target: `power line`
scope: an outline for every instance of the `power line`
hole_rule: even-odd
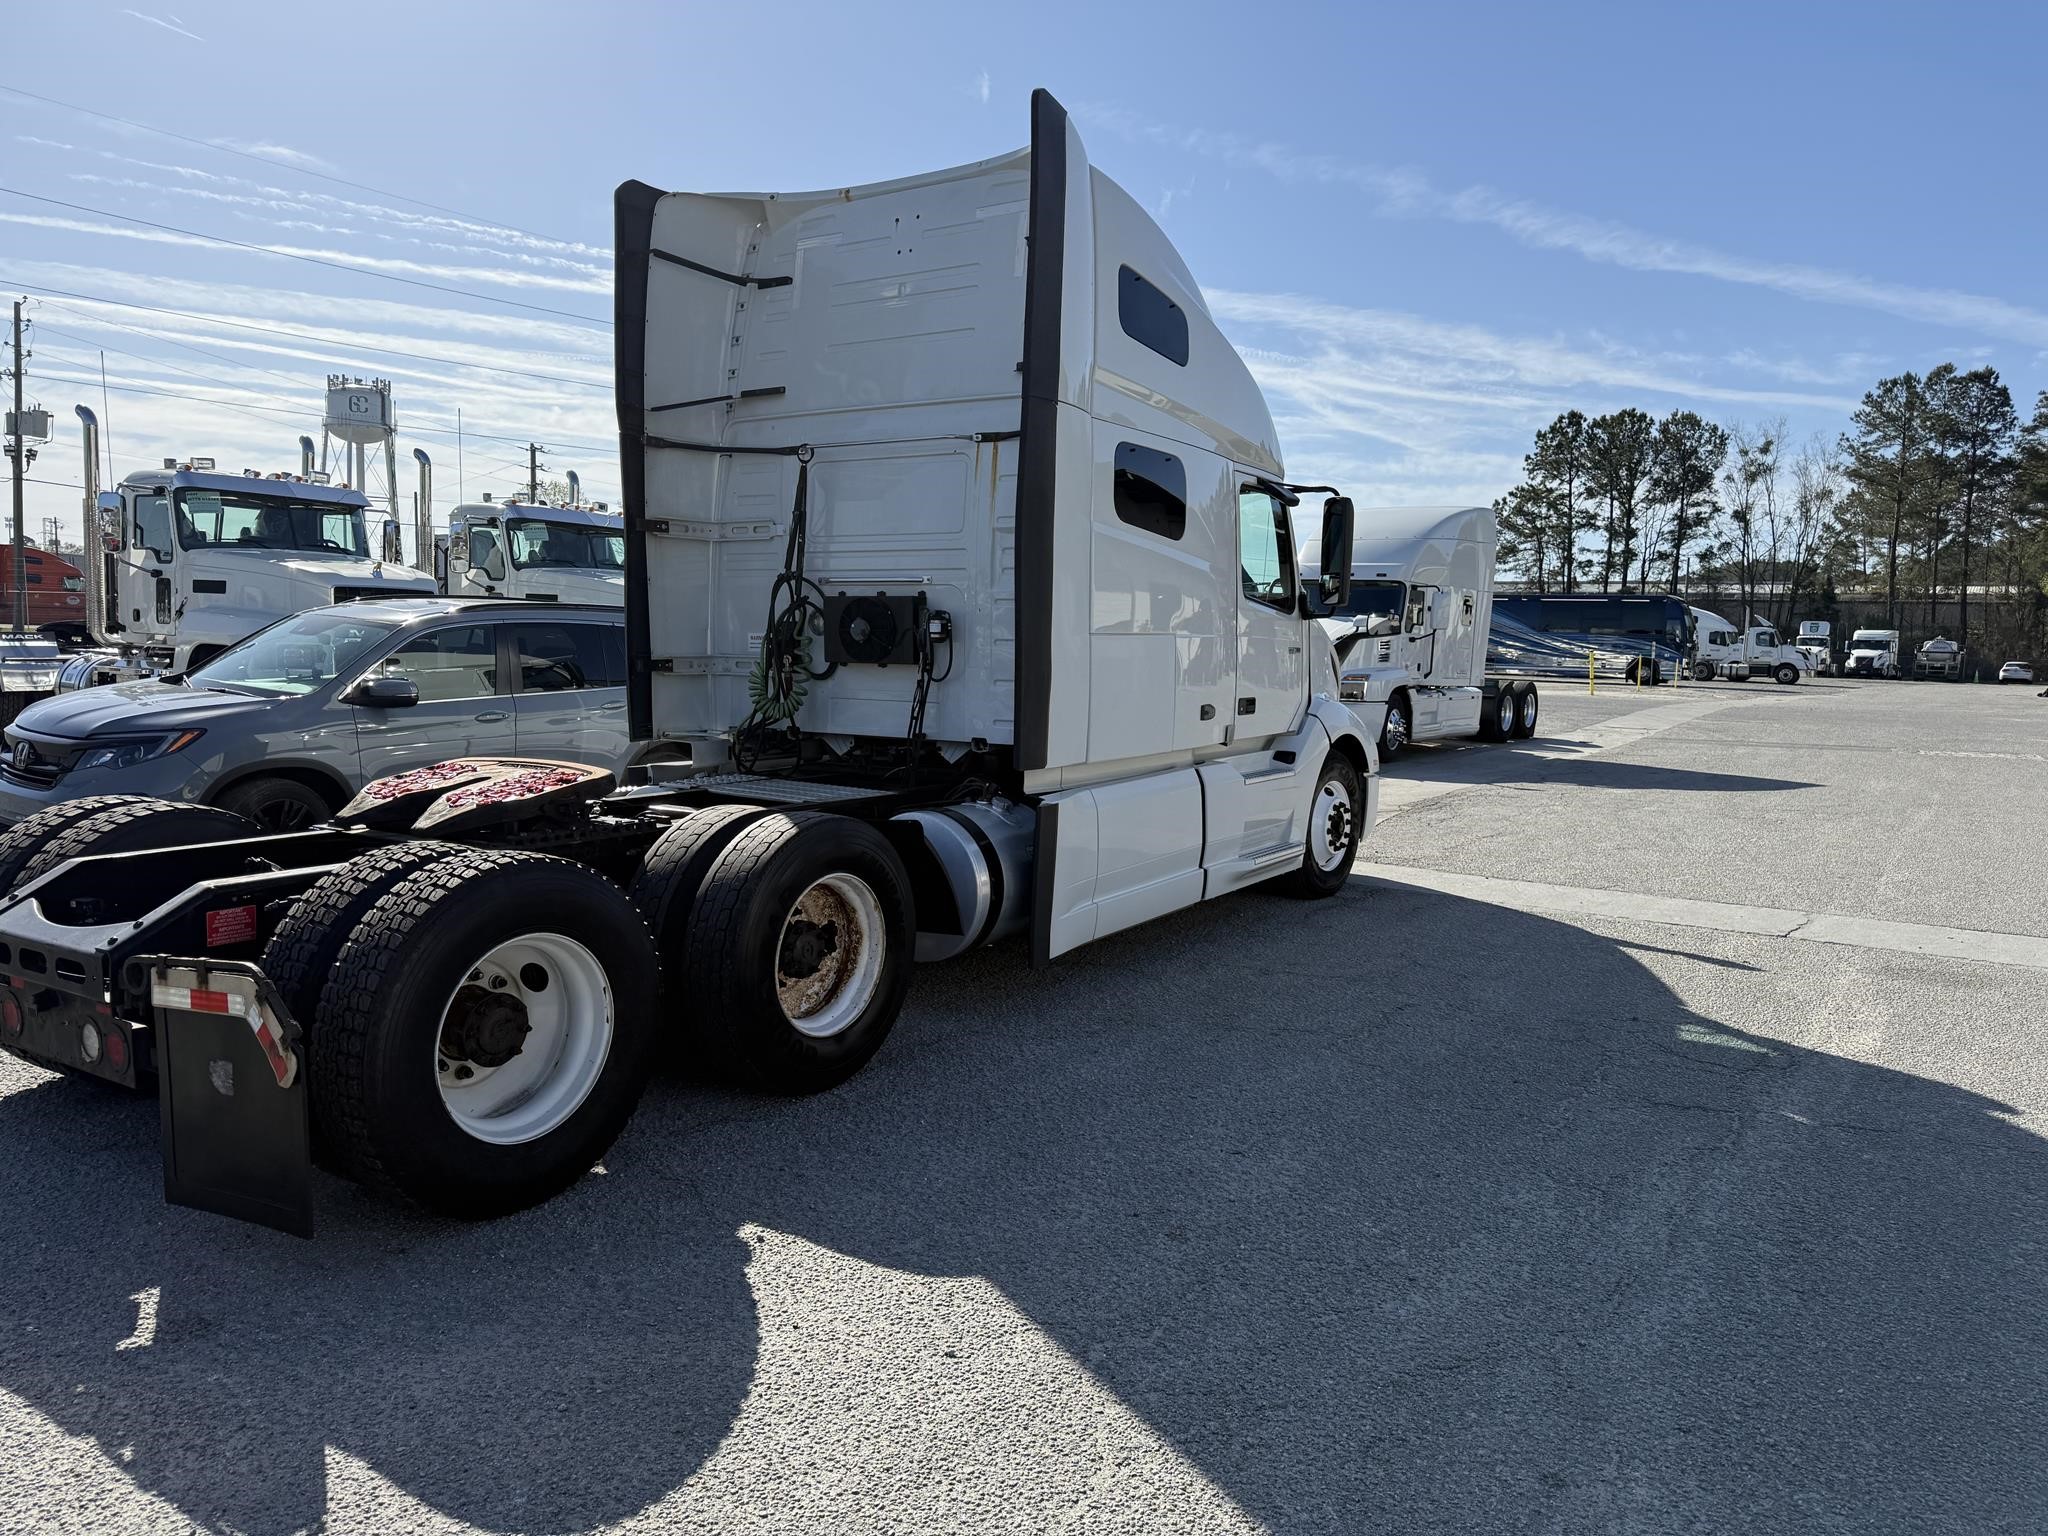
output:
[[[582,243],[527,229],[498,220],[464,212],[257,153],[239,149],[10,86],[0,84],[0,91],[212,151],[388,198],[468,221],[571,247]]]
[[[608,391],[613,387],[609,383],[509,368],[375,346],[211,316],[24,283],[6,285],[54,298],[64,298],[185,319],[294,340],[335,350],[349,350],[445,366],[465,368],[538,381]],[[100,321],[112,325],[118,322]]]
[[[293,260],[422,289],[576,321],[603,328],[612,326],[609,320],[485,294],[306,254],[196,231],[151,220],[0,186],[0,193],[93,216],[109,218],[218,245]]]
[[[50,307],[64,314],[77,317],[84,324],[114,329],[196,353],[238,368],[249,367],[297,386],[303,381],[245,359],[217,353],[175,337],[161,335],[156,332],[110,320],[66,304],[46,301]],[[75,336],[97,347],[98,342]]]
[[[304,422],[318,413],[306,408],[290,409],[252,405],[135,385],[109,385],[110,390],[195,403],[260,416],[281,416]],[[409,423],[401,429],[405,434],[454,439],[459,435],[455,426],[435,427]],[[482,432],[464,427],[461,437],[526,445],[527,437]],[[604,445],[567,442],[557,444],[563,448],[599,454],[616,452],[617,444]],[[38,377],[56,382],[98,386],[101,380],[44,372]],[[212,380],[222,388],[235,387]]]

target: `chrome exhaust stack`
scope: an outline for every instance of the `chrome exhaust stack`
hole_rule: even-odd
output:
[[[301,450],[301,476],[308,479],[313,475],[315,463],[315,444],[310,436],[303,435],[298,439]]]
[[[415,512],[416,568],[430,576],[436,576],[435,545],[432,510],[432,469],[430,457],[424,450],[416,447],[412,452],[419,466],[419,482]]]
[[[100,429],[96,414],[81,403],[74,408],[83,428],[84,495],[83,500],[84,569],[87,630],[95,644],[111,648],[119,645],[107,622],[111,563],[116,557],[109,545],[109,534],[118,542],[119,532],[118,516],[111,523],[100,506],[99,452]]]

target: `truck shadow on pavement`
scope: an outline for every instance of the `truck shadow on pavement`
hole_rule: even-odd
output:
[[[1029,1399],[1001,1369],[880,1386],[898,1320],[834,1313],[840,1297],[818,1285],[800,1317],[876,1363],[857,1401],[759,1375],[763,1341],[744,1234],[764,1230],[910,1275],[978,1276],[1251,1518],[1283,1531],[2031,1528],[2048,1502],[2038,1414],[2048,1395],[2048,1155],[2003,1105],[1943,1083],[1757,1037],[1693,1012],[1623,944],[1565,924],[1442,895],[1353,886],[1310,907],[1253,893],[1104,941],[1041,973],[1013,946],[921,974],[903,1025],[870,1071],[831,1096],[770,1103],[671,1079],[656,1086],[604,1172],[543,1209],[480,1228],[421,1219],[324,1182],[321,1238],[307,1244],[158,1204],[154,1107],[54,1081],[0,1098],[7,1284],[0,1292],[0,1384],[198,1527],[227,1533],[318,1529],[329,1516],[329,1447],[446,1515],[492,1530],[579,1530],[638,1513],[701,1471],[756,1393],[749,1425],[781,1404],[807,1466],[766,1457],[734,1506],[783,1529],[918,1524],[920,1477],[972,1483],[994,1453],[947,1427],[952,1406],[978,1394],[1055,1437],[1058,1405]],[[1097,1527],[1137,1527],[1146,1470],[1107,1467]],[[1719,969],[1699,993],[1719,997],[1768,984]],[[55,1503],[40,1513],[59,1530],[107,1523]],[[714,1526],[690,1489],[672,1525]]]
[[[1467,785],[1527,786],[1556,784],[1582,787],[1687,792],[1743,793],[1819,789],[1819,783],[1759,775],[1727,773],[1626,762],[1589,752],[1583,756],[1558,755],[1556,749],[1575,745],[1571,738],[1535,738],[1524,746],[1495,748],[1482,752],[1446,752],[1425,756],[1419,751],[1405,754],[1387,769],[1383,785],[1405,781]]]

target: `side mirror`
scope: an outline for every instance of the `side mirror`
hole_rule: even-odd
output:
[[[1354,511],[1352,501],[1348,497],[1334,496],[1325,501],[1319,556],[1320,574],[1315,583],[1303,588],[1303,604],[1306,617],[1323,617],[1339,611],[1348,602],[1351,589],[1354,540]]]
[[[346,697],[348,703],[375,708],[406,708],[415,706],[419,701],[418,687],[411,679],[398,676],[372,676],[364,677],[350,689]]]

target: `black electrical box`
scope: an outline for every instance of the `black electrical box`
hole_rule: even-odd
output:
[[[927,619],[927,598],[922,592],[907,596],[887,594],[850,594],[843,592],[827,596],[824,603],[824,660],[835,665],[911,665],[917,660],[922,633]]]

